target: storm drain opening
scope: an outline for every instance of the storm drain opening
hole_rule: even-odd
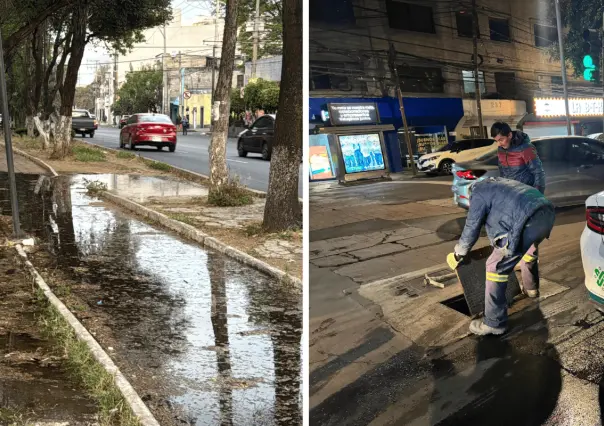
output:
[[[456,311],[461,313],[466,316],[471,317],[470,309],[464,296],[464,294],[460,294],[449,299],[445,300],[440,303]]]

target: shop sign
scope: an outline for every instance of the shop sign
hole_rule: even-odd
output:
[[[569,111],[570,115],[579,117],[584,116],[602,116],[604,112],[604,107],[602,98],[574,98],[569,100]],[[535,114],[539,117],[558,117],[566,115],[565,102],[563,98],[537,98],[535,101]]]
[[[345,166],[346,173],[356,173],[377,170],[385,170],[384,156],[381,147],[380,136],[376,132],[375,134],[347,135],[340,135],[338,138]]]
[[[417,148],[417,152],[423,154],[433,152],[449,142],[445,133],[434,133],[430,134],[415,134]]]
[[[328,152],[326,146],[322,145],[318,146],[309,146],[309,160],[310,176],[311,180],[328,179],[334,178],[334,176]]]
[[[376,104],[372,103],[337,104],[332,103],[328,105],[329,115],[332,125],[336,126],[341,125],[360,125],[375,124],[379,123],[379,119]]]

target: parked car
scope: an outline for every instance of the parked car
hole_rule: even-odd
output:
[[[238,142],[238,155],[241,157],[246,157],[249,152],[262,154],[262,159],[267,161],[271,158],[274,133],[274,128],[276,116],[271,114],[260,116],[247,130],[245,130],[239,135]]]
[[[585,277],[585,283],[590,299],[595,302],[597,306],[600,310],[604,310],[604,201],[604,190],[598,193],[589,197],[585,202],[586,210],[586,225],[581,237],[580,242],[582,261]]]
[[[94,137],[95,132],[98,127],[98,123],[96,119],[92,118],[91,114],[86,110],[72,110],[72,129],[76,134],[80,134],[84,137],[87,133],[90,137]]]
[[[493,150],[497,143],[492,139],[469,139],[465,140],[461,140],[445,145],[435,152],[423,155],[419,159],[419,171],[432,173],[437,172],[447,174],[452,174],[452,165],[455,163],[469,161],[480,156],[485,153]]]
[[[604,184],[604,142],[586,137],[572,136],[539,137],[532,141],[536,148],[543,165],[546,178],[546,189],[545,194],[557,207],[564,206],[582,204],[588,196],[600,190]],[[454,199],[458,206],[468,209],[470,196],[469,185],[472,181],[499,176],[497,150],[494,149],[474,161],[465,163],[455,164],[453,168],[453,187]]]
[[[167,115],[161,114],[143,113],[145,114],[135,114],[130,116],[125,126],[121,129],[119,143],[120,148],[124,148],[127,144],[131,150],[135,150],[137,146],[153,146],[160,150],[164,147],[168,147],[170,152],[175,152],[177,140],[176,133],[176,127]]]
[[[128,119],[129,119],[130,115],[126,115],[122,116],[119,122],[119,127],[120,129],[124,127],[127,123]]]

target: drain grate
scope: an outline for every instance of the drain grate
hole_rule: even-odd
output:
[[[441,302],[440,303],[458,312],[459,312],[468,317],[472,316],[467,302],[463,294],[456,296]]]

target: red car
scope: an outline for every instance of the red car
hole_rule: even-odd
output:
[[[120,148],[124,148],[126,145],[132,150],[139,146],[155,146],[159,151],[164,147],[168,147],[170,152],[174,152],[176,147],[177,140],[176,133],[176,127],[168,116],[163,114],[143,113],[145,114],[135,114],[129,117],[125,126],[121,129],[120,136]]]

